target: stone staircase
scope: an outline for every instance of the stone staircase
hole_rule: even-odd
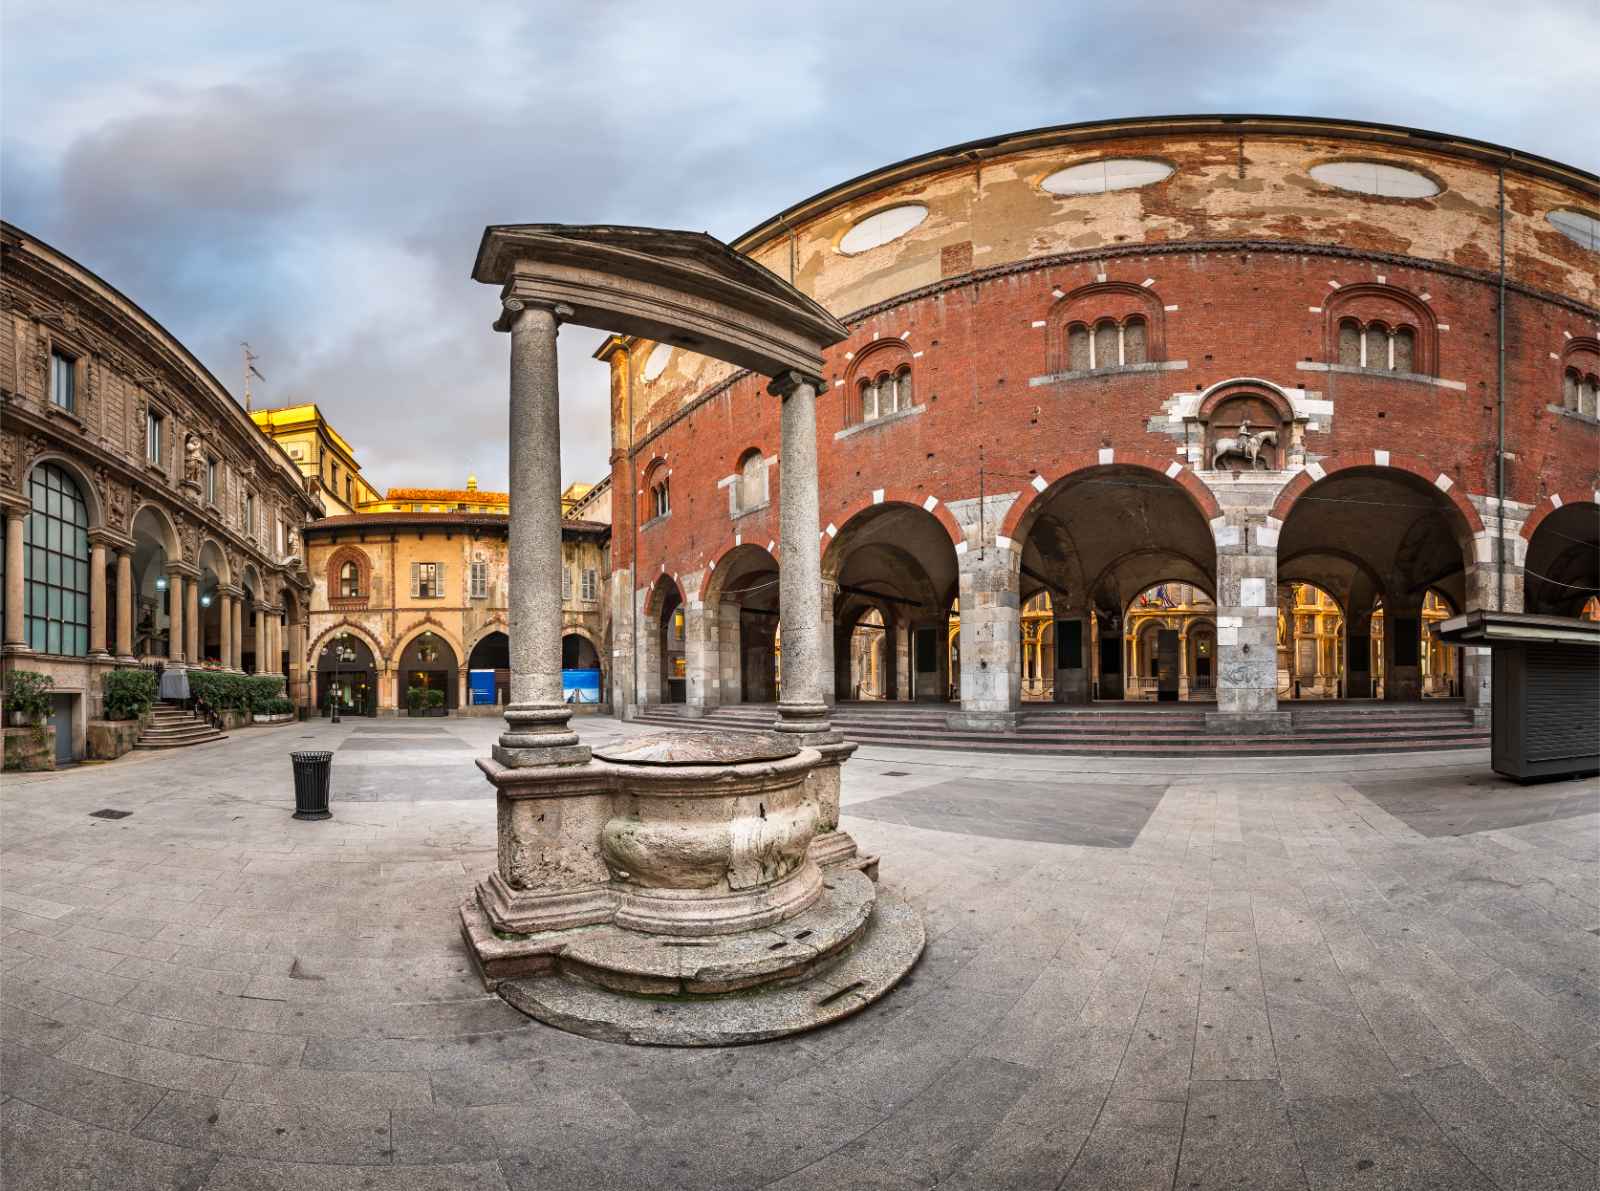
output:
[[[226,739],[226,735],[216,730],[205,718],[174,704],[157,703],[152,710],[152,717],[135,744],[135,749],[148,750],[178,748]]]
[[[1292,714],[1292,731],[1276,735],[1224,737],[1206,731],[1204,716],[1214,705],[1172,704],[1024,705],[1017,729],[1006,733],[954,730],[945,723],[948,705],[891,703],[841,703],[834,708],[832,720],[845,737],[864,745],[1035,755],[1270,757],[1274,756],[1364,754],[1489,748],[1489,729],[1475,726],[1460,699],[1399,704],[1365,701],[1280,704]],[[776,718],[775,704],[715,708],[703,717],[688,719],[682,705],[653,705],[642,710],[641,723],[765,732]]]

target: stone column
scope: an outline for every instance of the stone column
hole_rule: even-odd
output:
[[[1251,514],[1233,511],[1211,522],[1217,553],[1217,634],[1216,683],[1217,711],[1206,713],[1208,729],[1214,732],[1254,734],[1289,731],[1291,713],[1279,709],[1277,698],[1277,578],[1276,559],[1278,528]]]
[[[507,299],[502,325],[509,325],[511,340],[509,403],[510,507],[508,553],[510,701],[505,710],[507,726],[493,750],[494,760],[510,768],[589,761],[589,751],[569,727],[570,710],[564,702],[561,671],[562,561],[560,513],[560,440],[557,342],[559,309]]]
[[[1411,602],[1403,603],[1398,598],[1386,596],[1384,603],[1384,701],[1413,702],[1421,699],[1421,603],[1418,597],[1410,597]]]
[[[286,694],[298,703],[306,702],[303,693],[305,688],[306,652],[305,621],[291,621],[287,632],[289,659],[289,670],[286,683]],[[466,680],[466,671],[463,667],[462,674],[464,683]]]
[[[1021,699],[1021,630],[1018,561],[1011,547],[988,542],[977,549],[969,548],[957,556],[960,610],[960,710],[946,716],[950,727],[967,730],[1004,731],[1016,728]]]
[[[254,674],[263,674],[263,663],[265,654],[264,639],[264,606],[258,602],[252,606],[253,627],[252,640],[254,659]]]
[[[120,661],[136,661],[133,653],[133,603],[134,599],[131,549],[118,549],[116,558],[117,570],[116,654]]]
[[[720,653],[717,637],[717,619],[715,610],[709,610],[701,603],[697,601],[685,604],[686,715],[694,719],[720,704]]]
[[[106,545],[101,541],[92,541],[90,549],[90,606],[89,651],[92,657],[107,657],[107,602]]]
[[[183,594],[185,586],[184,577],[180,572],[168,571],[168,596],[169,626],[168,657],[171,662],[182,662],[184,658]]]
[[[199,611],[199,577],[192,577],[185,587],[185,638],[186,642],[185,655],[192,664],[201,660],[202,648]]]
[[[233,652],[233,631],[234,599],[230,594],[220,593],[220,609],[219,613],[220,629],[219,652],[221,665],[226,668],[232,668]]]
[[[237,596],[232,599],[232,652],[228,664],[233,671],[242,672],[243,666],[243,648],[244,600]]]
[[[24,545],[27,510],[18,506],[5,509],[6,527],[4,651],[20,653],[29,652],[26,636],[25,619],[25,558]]]
[[[1370,698],[1373,690],[1371,658],[1371,608],[1359,609],[1352,607],[1345,626],[1345,693],[1348,698]]]
[[[740,605],[729,599],[718,600],[714,613],[717,637],[713,660],[719,671],[720,704],[730,705],[746,701],[747,696],[743,688],[742,626],[740,616]]]
[[[824,665],[824,616],[821,568],[815,398],[822,381],[794,370],[772,379],[768,392],[780,398],[780,626],[782,649],[782,686],[776,730],[830,741],[833,737],[826,694],[834,676]]]
[[[902,615],[896,617],[891,630],[894,638],[896,689],[893,696],[899,701],[914,702],[913,676],[911,670],[913,662],[911,643],[912,629],[910,619]]]

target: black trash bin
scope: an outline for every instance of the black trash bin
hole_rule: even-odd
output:
[[[329,807],[330,774],[332,753],[328,751],[299,751],[291,754],[294,773],[296,809],[292,817],[302,820],[324,820],[332,817]]]

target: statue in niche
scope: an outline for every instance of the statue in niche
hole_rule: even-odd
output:
[[[1234,436],[1217,438],[1213,443],[1211,465],[1213,470],[1220,469],[1222,460],[1232,455],[1245,459],[1252,470],[1272,467],[1274,462],[1272,455],[1263,455],[1263,449],[1268,446],[1276,448],[1279,436],[1275,430],[1268,430],[1257,433],[1250,430],[1250,423],[1247,416],[1241,423]]]
[[[203,448],[198,435],[191,433],[186,437],[185,448],[184,475],[186,482],[197,486],[201,484],[204,468]]]

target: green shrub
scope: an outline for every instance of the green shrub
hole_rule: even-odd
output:
[[[53,686],[53,677],[29,670],[12,670],[6,677],[5,690],[5,706],[7,711],[23,714],[35,723],[39,723],[49,716],[51,708],[50,690]]]
[[[256,675],[247,677],[247,683],[245,699],[249,710],[255,714],[270,714],[266,709],[270,703],[283,699],[284,693],[284,679],[280,676]]]
[[[103,675],[104,713],[109,720],[129,720],[136,719],[147,713],[157,699],[158,681],[155,672],[139,669],[117,669]]]
[[[280,696],[265,701],[255,714],[268,715],[277,715],[292,714],[295,710],[294,705],[289,699]]]
[[[411,686],[407,692],[407,704],[410,711],[422,711],[428,704],[429,693],[427,688],[419,686]]]
[[[445,692],[440,689],[429,689],[427,692],[427,706],[431,709],[438,709],[445,707]]]

